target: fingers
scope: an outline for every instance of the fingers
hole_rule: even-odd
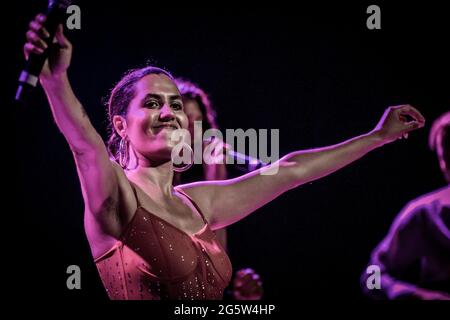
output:
[[[263,290],[261,282],[251,281],[243,283],[241,285],[237,285],[235,286],[235,290],[239,291],[241,295],[249,295],[254,294]]]
[[[24,46],[24,52],[27,59],[28,59],[30,53],[41,54],[48,48],[48,40],[50,36],[49,32],[43,26],[44,21],[45,23],[46,17],[44,14],[38,14],[29,24],[29,29],[26,34],[27,43]],[[65,49],[70,49],[71,45],[70,41],[66,38],[63,32],[63,26],[61,23],[57,28],[53,42],[58,44],[60,48]]]
[[[44,14],[38,14],[33,21],[31,21],[29,25],[29,29],[26,34],[27,43],[24,46],[24,52],[26,57],[28,58],[29,54],[32,53],[38,54],[42,54],[48,46],[44,39],[49,39],[50,35],[46,29],[42,25],[46,18]]]
[[[236,287],[257,286],[255,287],[263,285],[261,279],[260,281],[260,276],[251,269],[249,268],[240,270],[236,273],[235,285]]]
[[[407,105],[406,108],[409,112],[414,113],[417,118],[419,122],[425,122],[425,117],[415,108],[409,105]]]
[[[404,118],[404,115],[408,115],[410,116],[416,121],[421,124],[423,124],[425,123],[425,119],[423,115],[415,108],[410,105],[403,105],[398,107],[397,111],[400,116]]]
[[[250,268],[243,268],[245,269],[240,269],[240,270],[236,272],[236,274],[238,277],[242,277],[254,274],[256,274],[254,270]]]
[[[30,43],[26,43],[24,46],[24,53],[27,60],[31,52],[32,53],[37,54],[41,54],[45,51],[43,49],[39,48],[34,45]]]
[[[259,275],[253,273],[249,273],[239,277],[239,279],[237,279],[238,285],[239,287],[239,284],[243,285],[248,283],[251,282],[256,282],[260,279]]]
[[[33,30],[29,30],[26,34],[27,42],[38,48],[42,50],[42,52],[48,47],[47,43],[34,31]]]
[[[415,121],[410,121],[412,122],[407,123],[405,129],[404,127],[403,133],[397,138],[400,139],[408,139],[409,134],[408,133],[412,131],[420,128],[424,125]]]
[[[402,105],[393,107],[395,113],[398,118],[404,126],[402,134],[397,139],[403,139],[401,138],[408,139],[408,132],[421,128],[425,125],[425,119],[423,115],[415,108],[410,105]],[[408,120],[412,118],[411,122]]]
[[[30,22],[29,25],[30,30],[32,30],[39,34],[41,37],[45,38],[49,38],[50,36],[49,32],[43,27],[43,23],[45,22],[46,18],[46,16],[42,14],[40,14],[36,16],[35,19]]]
[[[263,292],[262,282],[260,279],[259,275],[249,268],[245,269],[240,269],[236,274],[233,287],[234,287],[233,293],[236,300],[257,300],[262,298]]]
[[[407,124],[405,130],[407,136],[407,132],[409,132],[417,129],[423,127],[423,124],[416,122],[413,121]]]
[[[44,14],[40,13],[36,15],[35,20],[36,20],[40,23],[42,24],[43,23],[46,21],[46,16]]]

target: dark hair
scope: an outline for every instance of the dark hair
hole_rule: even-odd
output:
[[[196,101],[198,104],[202,113],[203,117],[206,121],[203,126],[203,130],[214,129],[218,128],[216,121],[216,113],[208,96],[200,87],[188,80],[180,78],[176,78],[175,82],[181,94],[184,99],[190,99]]]
[[[121,138],[116,131],[113,124],[113,116],[118,115],[125,116],[127,112],[130,103],[135,96],[135,84],[144,77],[151,74],[161,74],[165,75],[171,79],[174,80],[173,76],[167,71],[157,67],[151,66],[137,69],[132,69],[127,71],[122,78],[114,87],[111,91],[110,96],[107,103],[108,111],[109,127],[108,125],[109,136],[107,146],[111,157],[118,162],[119,157],[118,153],[119,145]]]
[[[434,122],[430,131],[429,140],[429,145],[431,150],[437,151],[438,157],[442,157],[445,162],[447,166],[450,166],[450,112],[446,112],[437,119]]]

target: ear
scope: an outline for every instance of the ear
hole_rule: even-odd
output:
[[[122,116],[118,115],[114,115],[116,116],[113,116],[113,125],[116,132],[119,135],[123,138],[126,136],[127,132],[127,126],[126,119]]]

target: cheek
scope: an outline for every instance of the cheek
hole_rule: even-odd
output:
[[[145,110],[132,107],[128,112],[126,117],[128,125],[129,128],[133,127],[137,127],[141,126],[141,123],[148,117],[146,114]]]
[[[136,119],[135,123],[138,128],[139,131],[145,135],[152,134],[153,134],[152,128],[153,122],[154,124],[157,120],[158,116],[156,112],[153,112],[149,111],[147,112],[143,112],[141,117],[137,118]]]

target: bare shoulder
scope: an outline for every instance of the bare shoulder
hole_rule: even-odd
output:
[[[404,214],[410,215],[423,209],[430,208],[435,205],[444,206],[450,206],[450,186],[445,186],[445,187],[438,189],[423,195],[411,201],[407,204],[403,210]]]
[[[200,182],[186,183],[188,184],[179,185],[176,187],[191,197],[195,201],[203,202],[208,200],[217,190],[218,183],[215,181],[198,181]]]

